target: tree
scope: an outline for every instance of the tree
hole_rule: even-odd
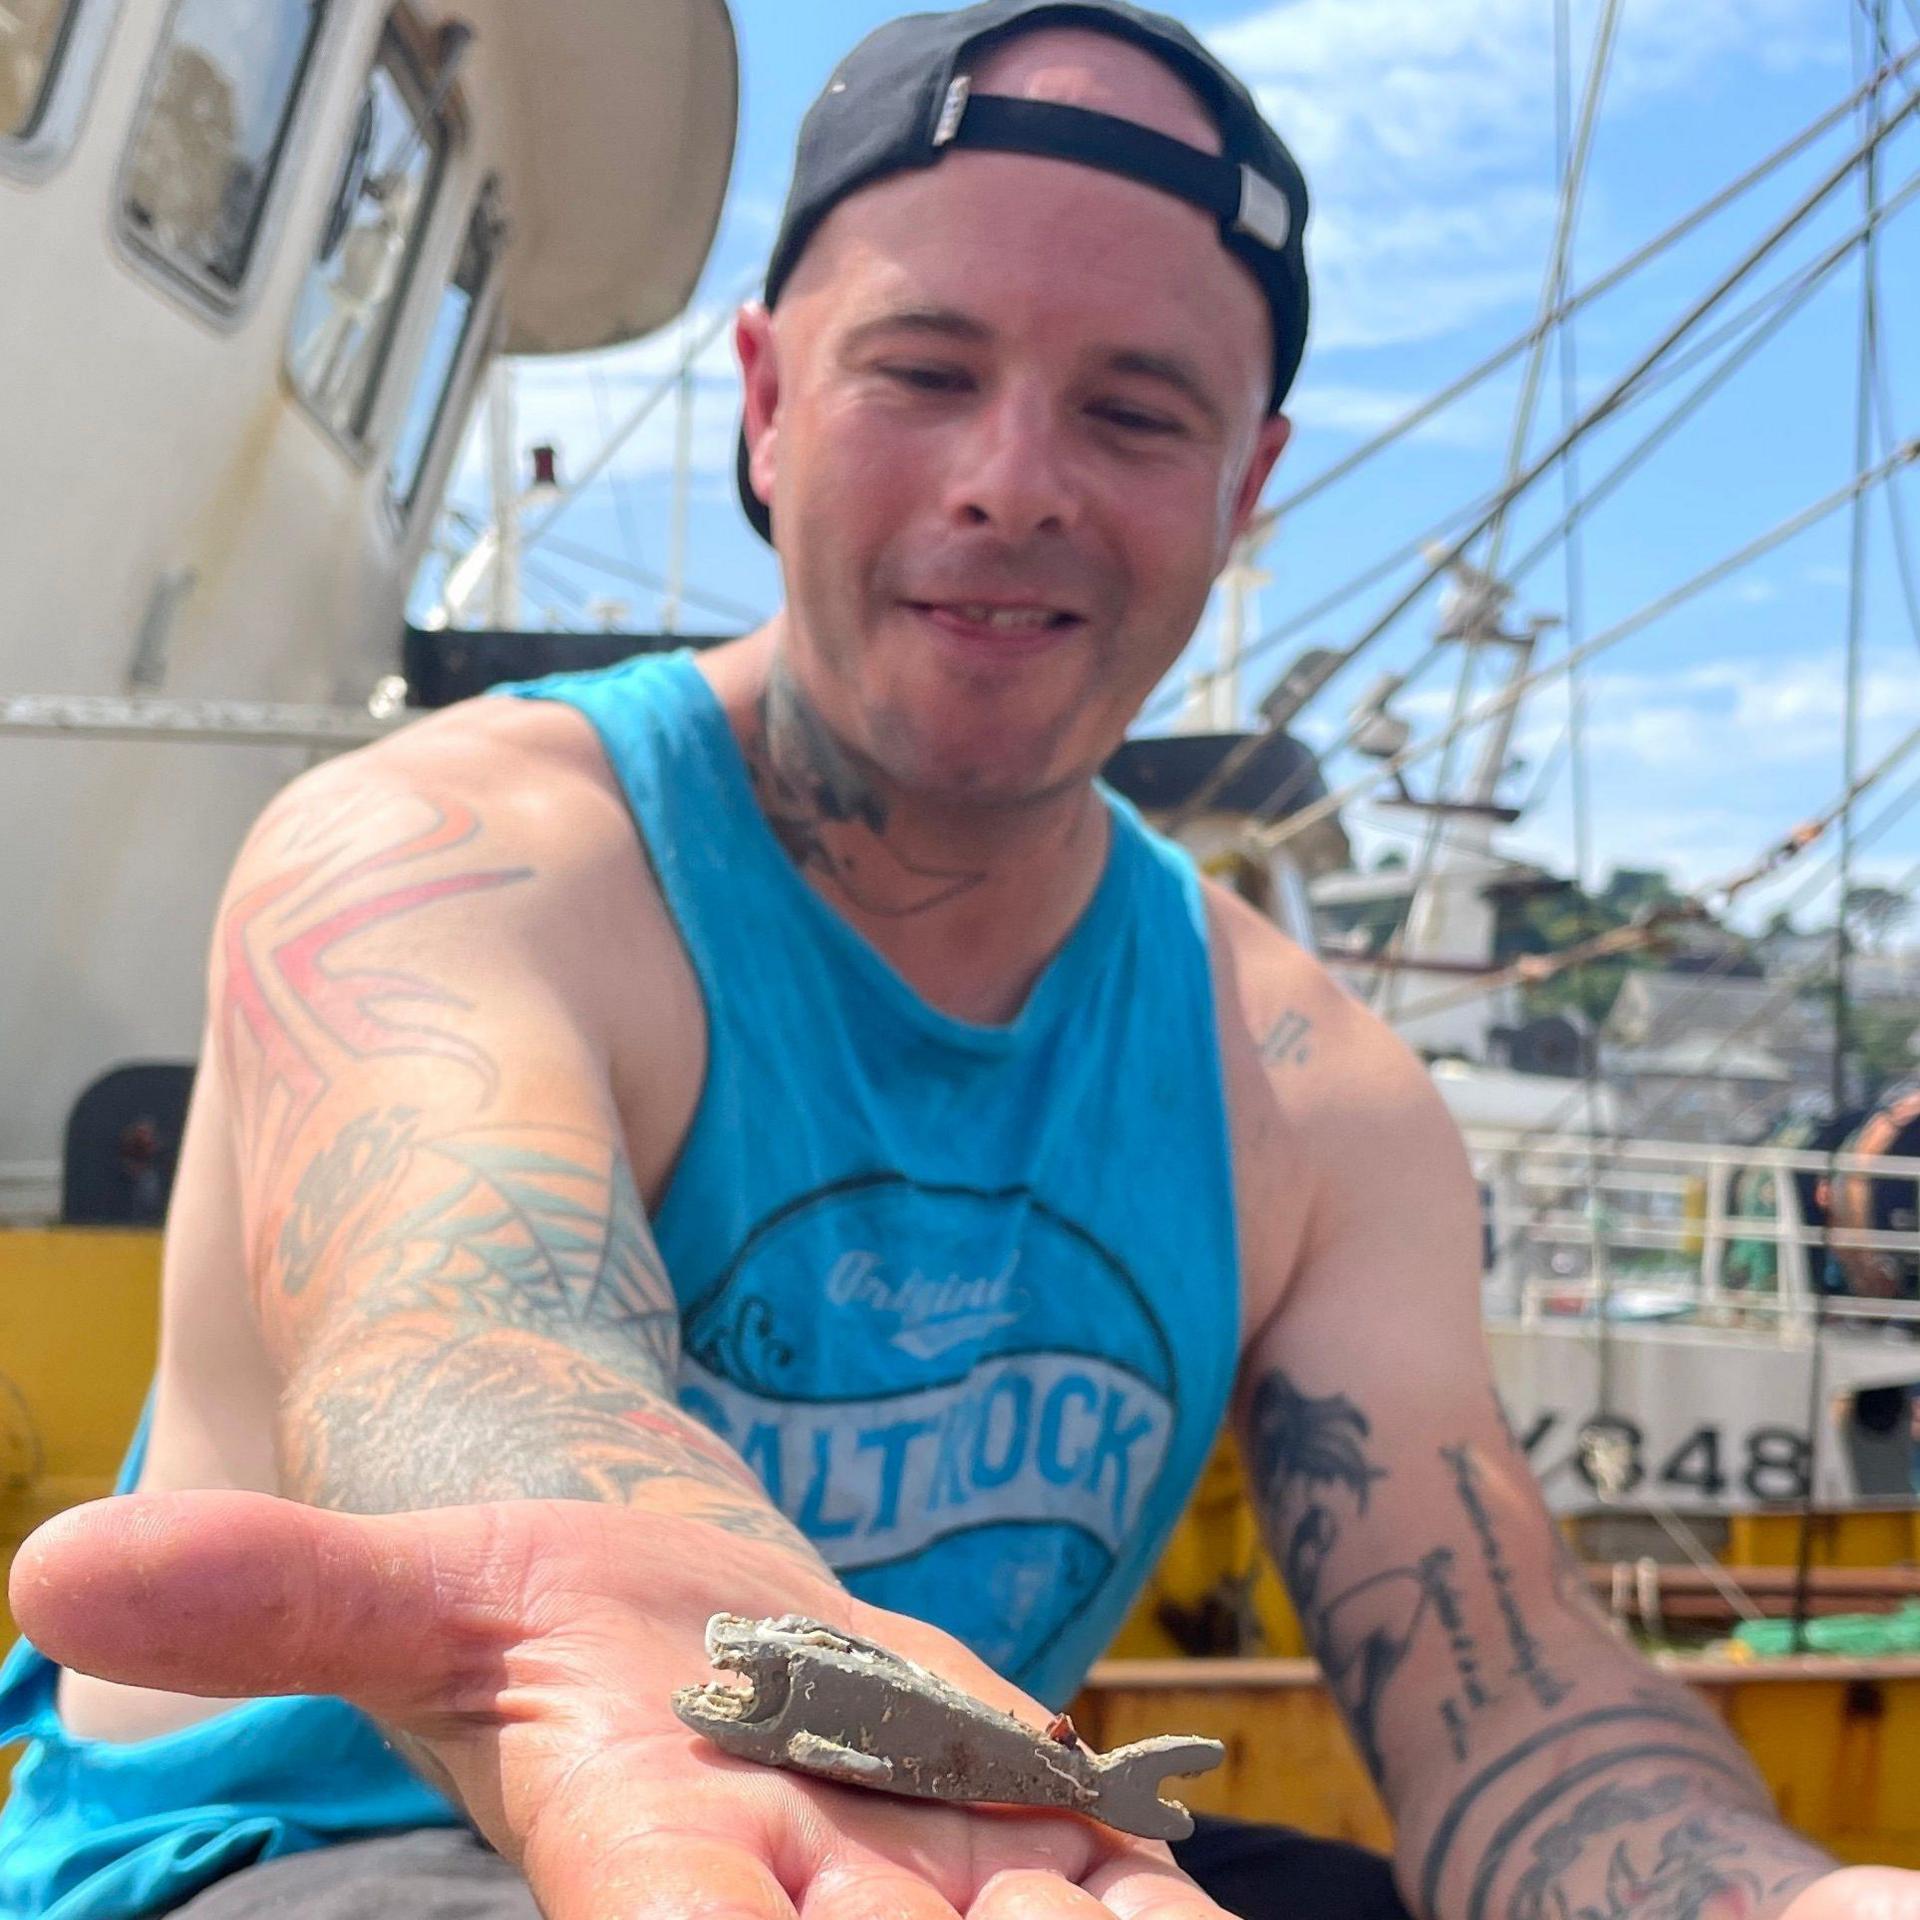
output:
[[[1920,1064],[1920,1006],[1912,1002],[1857,1004],[1850,1008],[1848,1021],[1850,1048],[1867,1088],[1875,1093],[1912,1076]]]
[[[1597,898],[1613,913],[1628,920],[1647,907],[1675,903],[1681,899],[1665,870],[1615,867]]]
[[[1883,949],[1892,932],[1912,916],[1914,903],[1910,896],[1898,890],[1875,883],[1862,883],[1849,888],[1845,897],[1844,913],[1850,931],[1865,944]]]
[[[1570,883],[1562,887],[1511,897],[1501,902],[1496,931],[1496,961],[1510,961],[1523,955],[1557,953],[1626,924],[1631,916],[1606,897],[1589,895]],[[1578,1012],[1596,1026],[1603,1022],[1629,970],[1655,963],[1646,953],[1632,952],[1570,968],[1524,988],[1522,999],[1527,1018],[1553,1012]]]

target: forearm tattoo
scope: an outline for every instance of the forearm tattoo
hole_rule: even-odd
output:
[[[485,1500],[544,1497],[669,1506],[823,1568],[802,1536],[770,1506],[747,1466],[674,1403],[679,1314],[619,1140],[601,1132],[551,1126],[472,1123],[502,1085],[501,1066],[475,1032],[469,1002],[421,963],[378,965],[348,942],[460,898],[523,883],[534,870],[487,858],[481,821],[469,808],[376,788],[350,794],[326,785],[278,804],[261,827],[265,877],[230,898],[217,936],[216,1033],[252,1208],[250,1261],[290,1370],[279,1423],[284,1486],[297,1497],[350,1511],[391,1512]],[[378,1058],[438,1064],[434,1113],[389,1101],[351,1110],[354,1075]]]
[[[1668,1773],[1648,1779],[1610,1782],[1580,1799],[1569,1813],[1535,1833],[1526,1851],[1526,1864],[1500,1910],[1512,1920],[1748,1920],[1830,1870],[1825,1858],[1781,1859],[1778,1833],[1756,1832],[1753,1818],[1705,1801],[1698,1773]],[[1477,1876],[1469,1912],[1473,1920],[1486,1920],[1499,1862],[1489,1858]]]
[[[1584,1593],[1578,1569],[1544,1515],[1545,1538],[1512,1538],[1514,1501],[1494,1483],[1525,1467],[1509,1435],[1491,1453],[1464,1438],[1436,1448],[1431,1533],[1382,1560],[1362,1539],[1389,1471],[1372,1456],[1373,1422],[1346,1394],[1311,1395],[1278,1370],[1259,1381],[1248,1407],[1247,1442],[1254,1495],[1307,1633],[1369,1771],[1392,1803],[1440,1806],[1416,1834],[1402,1827],[1403,1862],[1416,1912],[1458,1920],[1731,1920],[1765,1914],[1833,1863],[1779,1826],[1752,1766],[1709,1712],[1613,1647]],[[1541,1586],[1519,1571],[1545,1560],[1553,1602],[1537,1616],[1526,1596]]]
[[[307,1202],[291,1215],[281,1241],[299,1254],[284,1265],[286,1287],[306,1291],[319,1268],[355,1302],[340,1332],[310,1353],[292,1380],[282,1420],[285,1482],[299,1497],[342,1510],[383,1513],[496,1499],[557,1498],[670,1507],[744,1537],[774,1542],[820,1567],[805,1539],[772,1509],[748,1467],[672,1400],[678,1352],[677,1309],[620,1150],[584,1132],[487,1129],[433,1139],[409,1109],[387,1109],[347,1128],[336,1155],[315,1159]]]

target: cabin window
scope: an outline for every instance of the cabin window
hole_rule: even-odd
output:
[[[177,0],[134,134],[122,186],[122,218],[139,244],[228,306],[245,278],[325,7],[325,0]]]
[[[370,417],[450,141],[450,128],[397,29],[390,25],[351,123],[347,150],[314,260],[296,307],[287,355],[294,384],[311,409],[338,437],[357,447],[366,441]]]
[[[0,0],[0,137],[26,141],[37,132],[79,7],[78,0]]]
[[[429,455],[439,441],[462,370],[470,364],[469,348],[492,274],[503,231],[495,182],[489,181],[473,209],[453,274],[441,294],[420,372],[415,380],[389,466],[387,496],[402,518],[411,513]]]

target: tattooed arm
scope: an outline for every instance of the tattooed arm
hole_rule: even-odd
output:
[[[814,1580],[825,1572],[802,1538],[772,1509],[747,1467],[674,1403],[679,1344],[676,1303],[643,1212],[612,1090],[625,1045],[591,941],[616,921],[631,992],[676,958],[649,920],[624,819],[591,819],[594,795],[582,790],[570,809],[518,788],[497,742],[481,768],[430,735],[309,774],[269,809],[239,859],[220,916],[211,985],[213,1059],[233,1139],[253,1300],[281,1381],[278,1441],[284,1490],[316,1505],[372,1514],[538,1496],[674,1512],[785,1553]],[[644,1038],[656,1076],[672,1084],[697,1033]]]
[[[1396,1821],[1396,1876],[1414,1913],[1452,1920],[1722,1920],[1775,1914],[1833,1863],[1780,1826],[1750,1765],[1712,1716],[1615,1638],[1589,1599],[1495,1402],[1480,1326],[1478,1207],[1461,1143],[1425,1072],[1371,1017],[1297,963],[1284,988],[1243,1031],[1241,1056],[1260,1063],[1237,1120],[1243,1182],[1308,1194],[1281,1275],[1249,1244],[1249,1287],[1273,1303],[1245,1350],[1238,1426],[1268,1541],[1355,1741]]]

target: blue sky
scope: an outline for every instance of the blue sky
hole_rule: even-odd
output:
[[[1555,222],[1554,0],[1188,0],[1174,10],[1244,74],[1304,163],[1316,203],[1309,241],[1317,301],[1314,339],[1293,403],[1297,438],[1268,495],[1279,499],[1530,324]],[[1606,653],[1586,675],[1594,878],[1614,864],[1663,865],[1694,885],[1736,868],[1839,791],[1850,521],[1844,511]],[[1851,91],[1862,55],[1860,0],[1624,0],[1573,256],[1576,285],[1593,279]],[[1590,637],[1840,485],[1852,475],[1860,279],[1857,252],[1586,528],[1578,625]],[[1519,361],[1415,435],[1284,519],[1267,550],[1253,632],[1267,632],[1500,481],[1519,388]],[[800,114],[848,44],[899,9],[884,0],[732,0],[744,67],[741,139],[721,232],[685,328],[708,326],[750,282],[769,246]],[[1667,256],[1582,312],[1574,332],[1581,402],[1596,398],[1858,140],[1850,120]],[[724,332],[697,365],[687,579],[720,608],[688,607],[684,628],[727,631],[778,604],[778,572],[734,505],[729,468],[737,395]],[[684,333],[676,330],[597,359],[524,363],[520,389],[522,440],[557,439],[565,467],[584,465],[605,431],[674,365]],[[664,572],[672,453],[671,408],[662,408],[557,531],[562,542]],[[1885,490],[1871,499],[1862,765],[1920,722],[1920,647],[1896,573]],[[1574,856],[1564,695],[1555,688],[1527,705],[1510,798],[1538,797],[1507,847],[1566,871]],[[1920,214],[1909,210],[1884,228],[1880,262],[1884,361],[1895,439],[1920,431]],[[656,596],[550,549],[529,568],[527,616],[581,625],[595,597],[625,602],[621,624],[653,625]],[[1430,592],[1302,720],[1309,739],[1336,742],[1352,702],[1381,671],[1409,666],[1426,647],[1436,598]],[[1857,180],[1755,274],[1696,340],[1836,243],[1860,217]],[[1416,576],[1406,567],[1250,665],[1245,692],[1255,698],[1302,645],[1345,646]],[[1584,443],[1581,468],[1589,483],[1622,457],[1709,368],[1705,363]],[[1892,880],[1920,861],[1920,805],[1859,852],[1862,876]],[[1515,506],[1505,538],[1508,557],[1524,553],[1561,513],[1557,473]],[[1558,548],[1521,582],[1520,608],[1564,620],[1572,604]],[[1453,699],[1451,661],[1401,694],[1395,708],[1425,733]],[[1883,193],[1892,193],[1920,166],[1920,113],[1883,147]],[[1561,373],[1548,365],[1530,446],[1544,452],[1561,423]],[[1572,0],[1571,44],[1578,97],[1600,0]],[[1394,842],[1394,816],[1358,806],[1348,819],[1369,854]],[[1752,914],[1808,890],[1818,853],[1749,901]],[[1920,472],[1893,483],[1920,562]],[[1890,0],[1895,48],[1920,39],[1920,0]],[[1182,668],[1207,667],[1216,641],[1210,615]],[[1904,785],[1898,775],[1864,807],[1863,825]],[[1365,769],[1344,751],[1328,762],[1335,782]],[[1548,659],[1567,645],[1559,627],[1542,643]]]

